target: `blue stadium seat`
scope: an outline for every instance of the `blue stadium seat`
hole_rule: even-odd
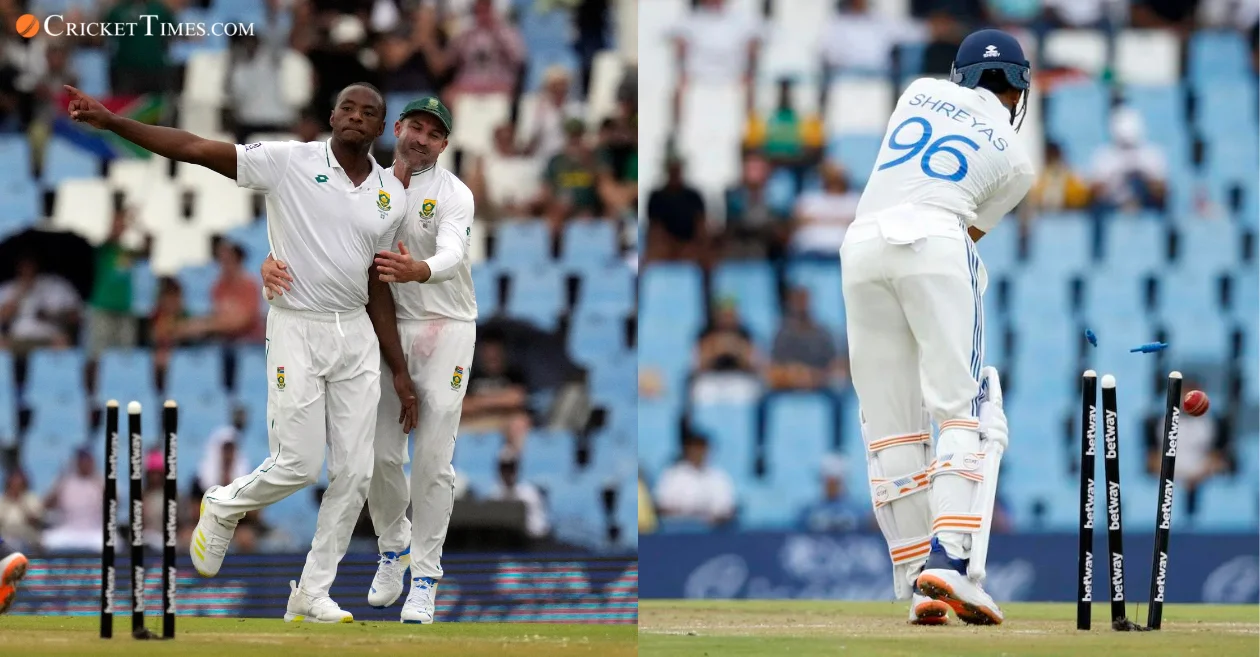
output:
[[[500,225],[495,234],[494,261],[496,266],[508,269],[523,269],[550,263],[551,245],[550,231],[544,222],[533,220],[526,221],[508,221]]]
[[[456,442],[454,458],[454,465],[459,475],[467,479],[471,488],[479,495],[485,495],[491,492],[497,480],[497,465],[499,454],[504,444],[503,436],[498,433],[461,433]]]
[[[1237,32],[1223,30],[1219,31],[1198,30],[1189,38],[1187,62],[1187,75],[1196,85],[1202,87],[1218,83],[1245,80],[1253,76],[1246,66],[1250,58],[1247,46],[1242,35]]]
[[[0,207],[3,211],[0,215],[0,230],[8,234],[19,232],[34,225],[42,216],[42,199],[39,188],[27,177],[10,174],[7,170],[5,175],[0,178]],[[18,172],[14,169],[8,171]]]
[[[1185,132],[1186,120],[1184,89],[1180,85],[1161,86],[1139,86],[1135,85],[1124,88],[1123,93],[1126,104],[1142,115],[1148,135],[1153,139],[1159,138],[1161,132],[1171,129]]]
[[[1107,118],[1109,114],[1109,92],[1100,82],[1090,82],[1059,85],[1046,97],[1046,136],[1061,145],[1066,160],[1074,167],[1080,169],[1087,166],[1096,148],[1107,141]]]
[[[529,270],[518,270],[512,275],[505,312],[508,316],[528,322],[544,330],[555,330],[559,315],[564,312],[565,296],[564,279],[560,270],[553,266],[540,266]]]
[[[1082,313],[1086,326],[1091,328],[1097,333],[1110,333],[1109,328],[1113,322],[1135,317],[1142,317],[1145,313],[1145,300],[1146,278],[1143,274],[1122,269],[1106,268],[1096,270],[1084,281]]]
[[[1232,299],[1231,310],[1235,319],[1244,323],[1254,322],[1260,313],[1260,281],[1255,267],[1243,267],[1232,276]]]
[[[617,259],[617,236],[614,222],[607,220],[577,220],[566,223],[562,240],[561,264],[568,269],[582,271],[600,270],[606,268]]]
[[[641,329],[659,323],[668,323],[673,333],[689,341],[703,328],[707,315],[707,309],[704,302],[702,275],[698,267],[692,264],[672,263],[668,264],[654,264],[644,269],[640,277],[641,294],[639,323]]]
[[[786,484],[790,479],[811,481],[818,476],[818,458],[831,449],[835,434],[835,409],[833,400],[821,394],[798,393],[773,395],[767,399],[765,410],[766,466],[773,482]]]
[[[637,433],[638,457],[644,469],[650,473],[659,473],[670,463],[680,455],[680,419],[678,413],[681,406],[664,399],[659,398],[641,397],[638,406],[638,429]]]
[[[43,424],[36,422],[29,428],[25,439],[27,448],[21,451],[21,464],[30,481],[30,489],[42,497],[51,492],[51,488],[61,474],[73,467],[72,457],[75,449],[83,444],[83,440],[72,440],[53,423]],[[103,443],[93,443],[93,454],[99,470],[101,466],[104,454]],[[124,458],[120,458],[120,469],[123,465]],[[125,446],[119,446],[124,450],[121,455],[125,455]]]
[[[31,153],[29,143],[24,135],[0,135],[0,171],[4,171],[6,179],[21,181],[28,181],[32,179],[31,172]]]
[[[141,317],[147,317],[151,315],[156,303],[158,292],[158,281],[151,268],[148,260],[140,260],[134,263],[132,271],[132,314]]]
[[[691,419],[697,430],[707,435],[710,443],[710,461],[736,478],[747,477],[752,473],[755,442],[754,407],[742,404],[705,404],[695,406]]]
[[[501,305],[498,282],[501,272],[488,263],[485,263],[471,267],[471,277],[473,282],[478,314],[478,322],[484,322],[499,313]]]
[[[1092,260],[1093,246],[1093,225],[1089,217],[1082,213],[1068,213],[1048,214],[1043,215],[1033,224],[1029,247],[1030,265],[1041,272],[1069,273],[1084,271]]]
[[[859,188],[866,184],[875,165],[883,140],[881,135],[861,135],[853,134],[837,137],[829,142],[826,155],[828,159],[838,163],[846,170],[852,187]]]
[[[590,462],[586,468],[602,482],[623,482],[635,480],[638,469],[637,443],[633,434],[621,437],[608,430],[601,430],[591,436],[592,449]]]
[[[623,484],[619,487],[615,510],[615,519],[621,530],[617,543],[614,547],[637,551],[638,539],[638,497],[637,480],[632,477],[627,477],[619,480]]]
[[[206,393],[201,395],[176,398],[179,405],[180,435],[188,437],[190,442],[198,440],[204,441],[215,431],[230,423],[231,419],[231,405],[225,393],[221,389],[211,393]]]
[[[1212,531],[1241,532],[1255,529],[1255,481],[1248,481],[1242,477],[1226,478],[1218,476],[1209,478],[1202,483],[1198,490],[1199,497],[1196,512],[1192,525],[1195,531]],[[1245,500],[1251,502],[1245,506],[1241,503]],[[1174,517],[1174,523],[1181,519]]]
[[[109,66],[108,55],[104,50],[96,48],[80,48],[73,51],[71,66],[77,75],[78,81],[78,87],[83,93],[95,97],[104,97],[110,94]]]
[[[804,260],[791,262],[786,269],[786,278],[788,285],[803,287],[809,291],[810,299],[810,311],[815,321],[831,330],[837,335],[844,335],[846,331],[842,286],[839,262],[833,262]]]
[[[134,348],[130,349],[107,349],[101,356],[99,363],[97,387],[97,399],[102,400],[115,399],[124,403],[129,400],[156,395],[156,390],[153,379],[154,369],[152,353],[146,349]]]
[[[1197,218],[1188,220],[1179,226],[1177,231],[1179,248],[1177,263],[1178,268],[1184,270],[1194,270],[1205,268],[1210,271],[1216,271],[1241,265],[1242,261],[1241,236],[1236,224],[1226,219],[1203,219]]]
[[[318,516],[318,508],[311,488],[305,488],[268,507],[261,512],[264,521],[281,529],[288,538],[288,545],[293,549],[301,550],[309,546],[313,538]]]
[[[601,545],[607,540],[607,524],[602,503],[602,492],[591,475],[580,472],[576,474],[544,482],[550,518],[555,536],[559,540],[579,545]]]
[[[1133,273],[1152,273],[1164,263],[1167,255],[1167,227],[1158,215],[1150,214],[1129,215],[1116,213],[1109,216],[1104,220],[1105,229],[1103,243],[1103,266],[1109,269]]]
[[[623,318],[610,316],[598,313],[578,313],[573,317],[568,334],[568,351],[571,357],[580,364],[588,365],[598,361],[625,348],[625,322]]]
[[[1243,80],[1228,82],[1223,81],[1198,88],[1196,93],[1198,101],[1194,118],[1194,126],[1200,134],[1210,139],[1221,137],[1228,139],[1230,135],[1242,126],[1254,126],[1256,118],[1256,85],[1254,80]]]
[[[606,269],[588,272],[583,276],[579,287],[576,308],[576,312],[593,312],[624,317],[632,316],[634,312],[635,278],[634,272],[627,266],[617,265]]]
[[[1043,271],[1039,268],[1029,267],[1018,274],[1007,279],[1011,287],[1010,308],[1010,321],[1020,328],[1043,319],[1054,321],[1060,321],[1070,315],[1070,291],[1068,279],[1063,273],[1053,271]]]
[[[773,269],[768,262],[747,261],[743,262],[726,262],[718,265],[713,274],[712,293],[715,300],[727,298],[736,300],[741,322],[752,334],[755,341],[764,348],[771,344],[778,328],[780,317],[780,303]]]
[[[236,348],[236,367],[234,379],[230,383],[230,388],[238,398],[248,396],[259,396],[267,390],[268,382],[265,346],[244,345]]]
[[[187,63],[192,53],[203,50],[210,51],[223,51],[227,45],[227,39],[222,32],[213,35],[208,29],[206,35],[196,39],[180,39],[173,42],[170,47],[169,53],[170,62],[181,67]],[[193,23],[203,23],[207,24],[215,22],[217,19],[210,10],[187,6],[175,12],[175,22],[184,24]]]
[[[1242,185],[1254,182],[1260,156],[1256,142],[1257,133],[1253,123],[1252,129],[1219,134],[1209,140],[1207,146],[1205,173],[1209,182],[1214,188],[1223,189],[1231,185]]]
[[[1179,268],[1165,270],[1159,278],[1157,299],[1161,317],[1167,317],[1177,315],[1185,315],[1200,320],[1217,316],[1222,310],[1220,304],[1219,291],[1220,277],[1226,273],[1224,267],[1213,270],[1207,267],[1188,269]]]
[[[34,399],[49,399],[54,397],[81,398],[84,394],[83,378],[84,374],[85,360],[83,353],[76,349],[41,349],[32,351],[28,359],[27,379],[25,383],[24,397],[29,403]]]
[[[0,446],[11,445],[17,436],[17,394],[13,358],[10,352],[0,350]]]
[[[792,529],[793,513],[798,511],[797,505],[787,500],[783,488],[774,483],[753,480],[736,490],[739,507],[739,520],[741,528],[764,531]]]
[[[166,377],[166,395],[182,403],[187,398],[222,394],[225,388],[223,377],[223,357],[221,349],[213,346],[176,348],[171,354]]]
[[[1019,238],[1020,229],[1018,220],[1014,217],[1007,217],[991,231],[985,235],[977,246],[979,254],[991,281],[998,277],[1013,271],[1019,266],[1018,258]]]
[[[50,450],[58,448],[71,449],[83,445],[90,437],[89,432],[87,399],[83,392],[76,394],[32,398],[27,403],[31,411],[31,420],[22,439],[23,451],[42,455],[46,449]],[[126,409],[124,405],[120,422],[120,435],[126,435]]]
[[[1203,318],[1215,316],[1203,314],[1196,314],[1186,311],[1173,313],[1163,318],[1163,325],[1168,333],[1168,341],[1167,356],[1180,367],[1195,370],[1204,369],[1211,370],[1228,365],[1230,354],[1230,327],[1222,326],[1219,320],[1212,319],[1205,322]],[[1209,389],[1209,394],[1216,391]]]
[[[681,400],[686,398],[685,380],[690,371],[693,360],[694,336],[683,333],[663,322],[647,323],[641,318],[639,323],[638,352],[640,370],[645,373],[654,372],[662,377],[665,393]]]
[[[626,349],[606,354],[590,363],[592,367],[589,380],[590,394],[594,403],[617,404],[619,400],[634,401],[637,396],[638,361],[636,353],[632,350]]]
[[[561,431],[556,432],[550,431],[535,430],[528,436],[521,462],[521,478],[530,481],[546,477],[567,477],[575,472],[575,445],[573,436],[567,432]]]
[[[44,156],[41,182],[46,189],[53,188],[62,181],[73,178],[97,178],[100,174],[100,162],[96,156],[59,136],[53,136],[48,143]]]
[[[219,274],[217,264],[210,264],[194,267],[185,267],[180,269],[177,274],[177,278],[182,288],[182,296],[185,310],[192,316],[202,316],[210,313],[213,307],[211,296],[211,291]]]
[[[1064,350],[1070,350],[1081,339],[1076,326],[1062,313],[1053,313],[1034,318],[1015,312],[1011,319],[1017,331],[1017,336],[1012,355],[1012,360],[1017,374],[1016,383],[1021,395],[1037,391],[1051,393],[1058,391],[1064,386],[1074,386],[1074,377],[1079,376],[1074,359],[1064,357]]]
[[[240,246],[245,252],[245,259],[243,263],[245,270],[251,274],[257,274],[271,250],[266,220],[260,216],[249,223],[232,229],[226,235],[228,240]]]

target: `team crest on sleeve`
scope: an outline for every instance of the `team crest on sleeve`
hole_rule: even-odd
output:
[[[391,208],[391,204],[390,195],[384,190],[382,189],[378,191],[377,206],[380,211],[389,211]]]
[[[286,385],[285,378],[285,369],[282,365],[276,368],[276,384],[278,390],[284,390]]]
[[[419,213],[422,218],[431,219],[434,215],[436,208],[436,199],[424,199],[421,206]]]
[[[451,390],[458,390],[461,388],[464,375],[464,369],[460,366],[455,366],[451,381]]]

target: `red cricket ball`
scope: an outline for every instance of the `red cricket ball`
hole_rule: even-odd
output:
[[[1209,409],[1210,403],[1209,397],[1203,391],[1197,390],[1193,390],[1184,394],[1183,403],[1183,410],[1188,414],[1192,416],[1201,416]]]

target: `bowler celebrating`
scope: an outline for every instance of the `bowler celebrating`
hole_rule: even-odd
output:
[[[373,272],[373,254],[391,245],[404,216],[404,187],[368,155],[372,143],[383,131],[386,106],[380,93],[368,84],[355,84],[341,90],[329,121],[334,133],[326,143],[272,142],[238,145],[203,139],[187,132],[140,123],[117,116],[71,86],[70,117],[112,132],[161,156],[210,168],[245,187],[266,193],[268,235],[273,252],[291,265],[300,279],[288,295],[272,300],[267,322],[268,428],[270,455],[257,469],[225,486],[207,489],[191,547],[193,565],[204,576],[214,576],[220,568],[238,521],[247,513],[274,503],[317,482],[327,447],[329,484],[319,511],[315,535],[300,582],[292,583],[285,621],[350,622],[354,619],[329,597],[329,590],[365,499],[372,468],[372,442],[382,358],[394,368],[404,367],[391,293]],[[403,402],[399,420],[408,431],[415,422],[415,396],[409,377],[393,377],[394,390]]]
[[[383,372],[407,372],[419,394],[419,421],[414,442],[410,488],[403,467],[407,459],[407,432],[390,419],[400,414],[397,396],[381,393],[376,425],[375,462],[367,504],[378,536],[379,567],[368,594],[369,604],[380,609],[393,604],[403,592],[404,574],[410,566],[412,584],[400,616],[404,623],[432,623],[437,585],[443,574],[440,559],[453,505],[454,473],[452,457],[475,346],[477,310],[468,253],[474,208],[472,192],[451,172],[436,165],[439,155],[445,150],[453,123],[450,111],[437,97],[426,97],[407,104],[394,127],[397,140],[393,172],[406,187],[406,218],[399,233],[398,252],[382,251],[375,260],[381,279],[390,282],[397,308],[398,330],[405,350],[406,370],[382,361]],[[272,294],[283,294],[290,280],[285,263],[269,259],[263,268],[263,279]],[[413,509],[410,523],[405,516],[409,499]]]
[[[996,624],[1004,620],[1000,609],[982,587],[983,557],[969,564],[972,553],[987,554],[990,488],[997,485],[997,447],[1006,448],[1007,431],[996,370],[983,366],[983,295],[987,277],[974,244],[1025,196],[1033,181],[1033,170],[1012,126],[1027,101],[1031,70],[1016,39],[998,30],[983,30],[969,35],[959,47],[950,80],[918,79],[907,88],[891,116],[885,140],[840,251],[852,379],[859,401],[876,517],[890,548],[897,598],[911,598],[910,622],[926,624],[946,623],[948,608],[969,624]],[[934,451],[930,437],[933,420],[940,430]]]

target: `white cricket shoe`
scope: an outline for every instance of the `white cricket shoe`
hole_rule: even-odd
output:
[[[944,602],[930,598],[915,590],[912,596],[912,602],[909,613],[909,623],[919,625],[940,625],[947,624],[949,620],[948,616],[949,606]]]
[[[205,497],[222,488],[222,486],[213,486],[204,493],[200,509],[200,517],[190,543],[191,560],[196,570],[204,577],[213,577],[218,573],[234,534],[237,523],[226,520],[207,512]]]
[[[935,600],[943,602],[953,609],[956,615],[967,624],[978,625],[997,625],[1003,622],[1004,616],[996,603],[989,594],[967,576],[951,568],[924,569],[917,581],[917,586],[925,595]]]
[[[402,609],[401,619],[403,623],[429,624],[434,622],[435,608],[435,595],[438,584],[437,580],[427,577],[414,577],[412,581],[412,586]]]
[[[290,581],[291,593],[284,618],[284,622],[335,623],[352,623],[354,619],[352,614],[343,610],[327,595],[314,597],[298,589],[296,581]]]
[[[388,607],[395,603],[402,594],[406,572],[409,568],[410,560],[410,552],[409,548],[400,553],[386,552],[379,555],[378,569],[373,580],[368,596],[369,605],[376,609],[380,609]]]

